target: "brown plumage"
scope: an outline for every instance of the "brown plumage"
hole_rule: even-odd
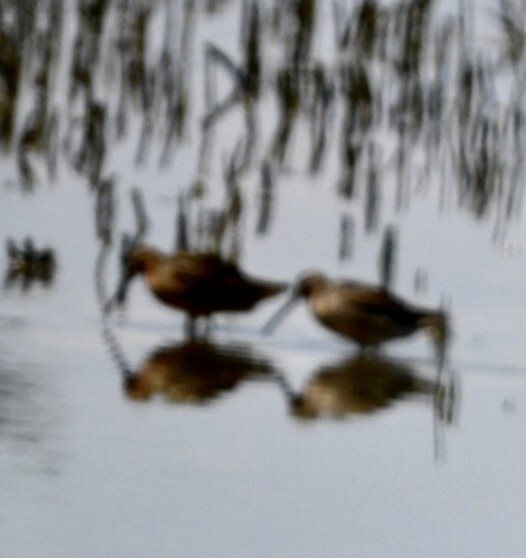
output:
[[[157,395],[163,395],[169,402],[197,404],[207,403],[219,396],[233,390],[240,384],[250,379],[259,379],[272,376],[273,368],[265,359],[255,355],[249,347],[238,345],[219,345],[204,341],[190,340],[182,344],[163,346],[154,351],[139,368],[136,373],[125,377],[125,387],[127,395],[133,399],[146,401]]]
[[[408,336],[421,329],[428,329],[437,343],[444,344],[448,334],[447,318],[443,312],[419,308],[407,303],[383,288],[356,282],[347,282],[333,281],[318,272],[305,275],[297,284],[293,291],[291,299],[274,316],[265,326],[264,331],[269,331],[275,327],[285,314],[299,298],[305,298],[313,316],[323,325],[334,332],[354,341],[362,347],[373,346],[395,339]]]
[[[166,255],[153,248],[142,246],[138,246],[131,249],[124,259],[124,273],[116,297],[119,303],[124,302],[130,279],[137,274],[142,274],[151,293],[160,301],[167,305],[186,313],[190,320],[189,325],[193,334],[194,319],[201,317],[207,318],[218,312],[242,312],[252,310],[257,303],[266,298],[276,295],[286,288],[286,284],[260,280],[248,277],[235,264],[224,261],[218,255],[182,251],[172,255]]]
[[[291,404],[291,410],[294,416],[307,419],[320,418],[342,419],[359,414],[369,414],[389,406],[396,401],[415,394],[434,396],[445,391],[438,383],[418,376],[414,370],[407,364],[372,355],[360,354],[334,364],[322,366],[309,380],[300,393],[293,393],[291,389],[285,392]]]

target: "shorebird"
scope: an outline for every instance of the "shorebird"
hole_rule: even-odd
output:
[[[138,274],[142,274],[150,291],[161,302],[187,314],[187,331],[192,338],[195,334],[195,321],[199,317],[209,318],[212,314],[226,312],[243,312],[251,310],[262,300],[280,293],[287,288],[287,284],[256,279],[248,276],[235,265],[214,254],[181,251],[168,256],[153,248],[145,246],[131,246],[122,256],[123,267],[121,280],[113,302],[124,303],[131,279]]]
[[[447,317],[444,312],[420,308],[404,301],[384,288],[351,281],[334,281],[317,272],[311,272],[302,277],[293,288],[291,297],[276,313],[263,328],[263,332],[267,333],[274,329],[298,300],[304,297],[312,314],[323,326],[340,335],[355,342],[362,348],[379,345],[394,339],[406,337],[422,329],[429,330],[438,348],[445,345],[448,335]]]

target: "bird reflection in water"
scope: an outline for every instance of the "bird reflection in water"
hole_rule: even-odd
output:
[[[401,362],[375,355],[362,353],[334,364],[322,366],[308,381],[305,387],[298,394],[291,390],[283,379],[282,388],[289,402],[293,416],[304,419],[328,418],[333,419],[343,419],[358,415],[370,414],[389,407],[396,401],[418,397],[433,398],[439,420],[447,423],[452,421],[456,390],[450,377],[447,381],[426,379],[415,372],[412,367]]]
[[[269,362],[255,355],[251,349],[243,345],[221,345],[208,342],[192,340],[181,344],[163,346],[153,351],[136,372],[126,374],[124,385],[127,396],[132,399],[146,401],[157,395],[162,395],[169,401],[175,403],[204,404],[213,400],[226,392],[233,391],[242,381],[272,379],[273,368]]]

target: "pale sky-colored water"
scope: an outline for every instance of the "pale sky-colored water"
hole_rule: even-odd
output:
[[[483,558],[524,556],[526,545],[522,519],[526,510],[525,453],[522,440],[525,425],[526,378],[524,366],[525,294],[524,224],[513,221],[500,241],[492,241],[492,221],[477,223],[463,213],[438,210],[434,196],[415,196],[408,211],[396,214],[389,193],[391,175],[386,173],[382,222],[397,224],[400,243],[395,290],[424,305],[444,304],[451,309],[454,335],[447,372],[452,375],[457,391],[453,424],[438,421],[431,397],[410,394],[371,414],[303,421],[293,417],[285,392],[274,377],[246,379],[206,405],[170,404],[162,396],[143,404],[126,398],[121,374],[104,341],[94,282],[98,246],[93,225],[93,197],[83,181],[64,165],[56,185],[38,187],[33,195],[22,195],[14,188],[3,188],[0,210],[3,238],[29,236],[56,249],[60,266],[52,288],[36,287],[26,294],[17,289],[0,290],[0,385],[3,396],[0,405],[0,542],[5,556],[192,556],[364,557],[455,556]],[[313,265],[331,274],[376,281],[380,236],[361,233],[362,205],[345,203],[333,195],[337,159],[333,147],[322,177],[308,178],[294,166],[280,180],[271,234],[261,238],[253,233],[258,170],[250,171],[243,180],[246,204],[241,264],[252,274],[289,280]],[[354,348],[318,326],[301,306],[268,338],[259,330],[281,301],[275,300],[246,316],[219,318],[213,339],[220,348],[241,341],[256,359],[266,359],[296,393],[305,389],[320,370],[352,355]],[[137,170],[133,165],[132,139],[110,153],[106,171],[117,173],[118,231],[133,226],[128,191],[133,184],[142,186],[151,223],[147,241],[164,249],[172,247],[176,193],[195,178],[197,129],[192,128],[188,145],[181,148],[170,168],[160,171],[153,164]],[[153,351],[164,344],[182,344],[181,315],[157,305],[140,282],[135,283],[125,314],[111,318],[111,328],[128,362],[137,372]],[[390,346],[386,352],[403,358],[419,378],[434,379],[430,347],[423,335]],[[359,231],[353,259],[341,263],[336,256],[340,213],[353,214]],[[236,14],[227,14],[196,30],[196,45],[206,36],[216,38],[229,53],[237,49],[237,33],[225,34]],[[222,121],[210,183],[221,182],[221,153],[236,142],[240,115],[235,112]],[[264,98],[258,111],[263,138],[268,138],[276,109],[272,98]],[[117,248],[112,249],[105,279],[108,292],[116,285]],[[413,292],[414,273],[426,269],[429,285],[425,293]],[[293,147],[296,156],[304,145],[301,134]],[[14,179],[7,166],[2,182]],[[6,255],[0,253],[0,269],[5,269]]]

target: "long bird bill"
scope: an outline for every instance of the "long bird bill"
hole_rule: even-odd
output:
[[[113,310],[115,306],[123,306],[125,302],[129,284],[136,273],[129,266],[129,256],[136,244],[136,239],[126,234],[122,238],[121,246],[120,261],[120,279],[115,293],[107,302],[104,309],[105,313],[107,314]]]
[[[295,289],[289,299],[278,310],[269,320],[261,330],[263,334],[270,334],[279,324],[293,308],[299,300],[299,292]]]
[[[122,276],[115,294],[114,297],[115,303],[119,306],[125,305],[129,285],[134,274],[126,270],[126,271],[123,270]]]
[[[126,271],[122,269],[120,281],[117,288],[115,292],[111,297],[106,303],[103,311],[107,314],[114,310],[115,307],[121,307],[125,304],[129,284],[131,280],[133,275],[130,273],[126,273]]]

